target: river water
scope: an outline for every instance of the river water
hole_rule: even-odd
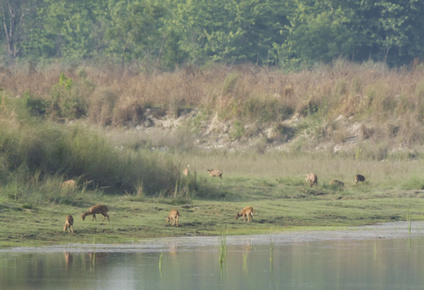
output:
[[[144,240],[134,244],[115,245],[77,244],[49,247],[0,249],[0,289],[162,289],[344,289],[424,289],[424,222],[413,222],[411,231],[407,222],[397,222],[388,224],[348,229],[341,231],[302,231],[250,236],[196,237]]]

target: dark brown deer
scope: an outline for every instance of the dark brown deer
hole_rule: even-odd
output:
[[[361,183],[365,182],[365,177],[362,175],[359,174],[355,176],[355,184],[358,184],[358,182],[363,182]]]

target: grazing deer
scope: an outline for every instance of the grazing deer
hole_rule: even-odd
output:
[[[341,181],[333,179],[333,181],[332,179],[329,183],[329,185],[335,185],[340,187],[344,187],[344,183]]]
[[[254,211],[252,207],[250,206],[246,206],[246,207],[242,209],[243,210],[235,215],[235,219],[237,219],[241,216],[243,216],[243,219],[245,223],[247,217],[247,222],[249,222],[253,220],[253,213]]]
[[[306,178],[305,181],[305,183],[309,183],[311,188],[313,185],[317,185],[318,183],[318,177],[313,173],[309,173]]]
[[[188,166],[183,170],[183,175],[185,176],[189,176],[190,174],[190,168],[189,170],[190,165],[186,165]]]
[[[359,183],[357,182],[363,182],[361,183],[365,182],[365,177],[362,175],[359,174],[355,176],[355,184]]]
[[[220,177],[222,180],[222,177],[223,171],[219,169],[207,169],[207,172],[208,170],[210,176],[213,177]]]
[[[172,221],[171,226],[176,225],[174,226],[178,227],[178,221],[179,215],[180,215],[178,210],[174,209],[172,209],[169,213],[169,215],[167,219],[167,223],[170,223],[168,222]]]
[[[71,180],[64,181],[61,185],[61,188],[66,189],[75,189],[76,187],[76,181],[71,179]]]
[[[65,220],[65,224],[63,228],[63,232],[67,232],[66,231],[68,228],[68,232],[72,232],[72,233],[74,232],[73,228],[73,224],[74,220],[72,216],[73,215],[68,215]]]
[[[89,211],[82,214],[82,220],[84,221],[86,216],[89,215],[93,215],[93,219],[92,220],[96,219],[96,214],[102,214],[103,216],[103,222],[107,216],[109,222],[110,220],[110,219],[107,213],[108,211],[108,207],[105,205],[95,205],[90,208]]]

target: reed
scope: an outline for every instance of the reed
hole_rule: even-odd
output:
[[[274,247],[275,245],[273,239],[272,241],[272,236],[270,236],[270,259],[269,257],[270,265],[270,272],[273,273],[273,268],[274,252]]]
[[[159,259],[159,265],[158,263],[160,275],[161,279],[162,277],[162,264],[163,252],[161,252]]]
[[[222,234],[223,235],[218,236],[219,250],[219,259],[218,261],[222,269],[223,265],[226,260],[227,256],[227,246],[226,235]]]
[[[407,214],[408,228],[408,233],[411,234],[412,226],[412,212],[410,207],[409,210]]]
[[[243,255],[243,270],[247,275],[248,273],[248,268],[247,261],[249,256],[249,252],[248,251],[244,251],[242,255]]]

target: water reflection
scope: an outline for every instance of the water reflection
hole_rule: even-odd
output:
[[[221,266],[219,262],[220,245],[217,239],[209,238],[200,244],[196,244],[198,240],[174,240],[166,241],[160,246],[156,242],[148,247],[126,246],[94,249],[80,245],[71,246],[65,250],[35,249],[31,253],[22,250],[0,251],[0,289],[176,289],[373,289],[421,289],[424,282],[424,235],[408,237],[385,238],[378,234],[379,238],[357,240],[351,239],[332,239],[322,240],[316,239],[286,242],[290,238],[286,235],[268,236],[260,241],[253,237],[226,238],[226,257]]]
[[[64,255],[66,268],[70,268],[68,267],[72,264],[73,260],[73,254],[69,252],[64,252]]]

